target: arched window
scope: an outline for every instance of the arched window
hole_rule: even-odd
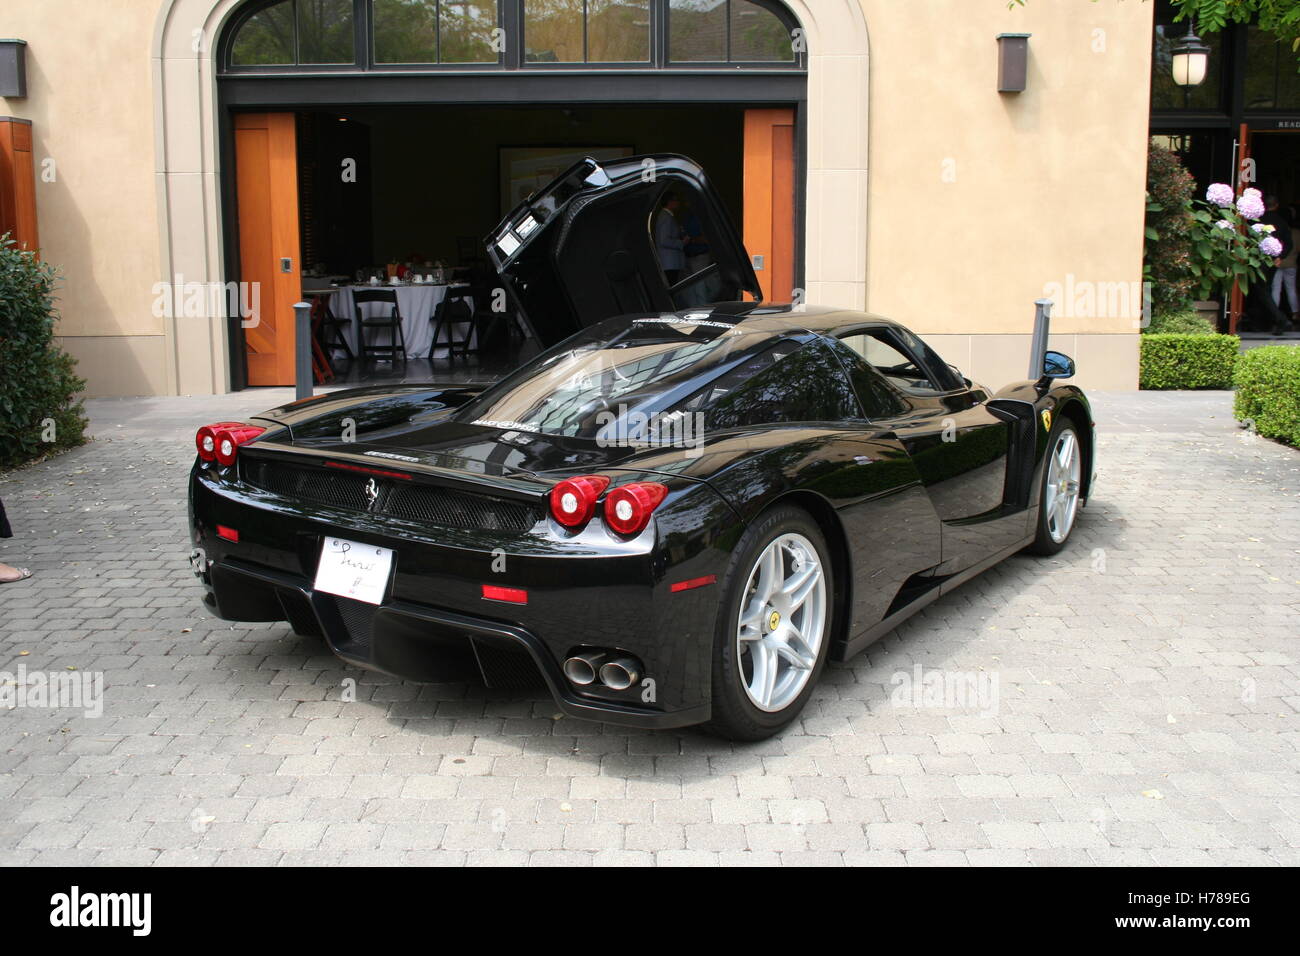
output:
[[[648,63],[651,59],[651,31],[650,0],[522,0],[524,57],[525,63]]]
[[[374,62],[381,64],[495,63],[499,58],[494,36],[499,24],[498,3],[494,0],[374,0],[371,10]]]
[[[743,67],[803,69],[805,64],[797,20],[778,0],[270,0],[251,0],[230,23],[222,61],[224,72],[307,72],[340,70],[517,69],[594,65],[604,68],[668,68],[701,70]]]
[[[279,0],[254,12],[239,25],[230,49],[230,64],[236,66],[349,64],[354,62],[354,0]]]
[[[692,62],[741,63],[752,62],[793,63],[796,58],[796,45],[792,30],[793,18],[783,19],[770,6],[749,0],[669,0],[669,30],[668,51],[670,61],[680,63]]]

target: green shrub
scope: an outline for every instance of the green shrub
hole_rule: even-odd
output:
[[[1238,360],[1234,380],[1237,391],[1234,401],[1234,415],[1238,420],[1252,422],[1258,434],[1300,446],[1300,346],[1265,346],[1246,351]]]
[[[1148,326],[1142,329],[1143,334],[1174,334],[1207,335],[1216,334],[1216,327],[1210,320],[1193,310],[1184,310],[1175,312],[1153,315]]]
[[[12,467],[59,448],[83,444],[86,421],[78,394],[86,383],[74,374],[75,360],[55,346],[52,339],[56,314],[53,305],[53,286],[57,271],[17,246],[7,235],[0,236],[0,468]]]
[[[1190,307],[1197,281],[1192,269],[1192,237],[1196,225],[1191,212],[1195,181],[1183,166],[1178,154],[1154,144],[1149,145],[1147,179],[1147,207],[1144,252],[1144,276],[1150,280],[1153,311],[1157,314],[1185,310]]]
[[[1141,389],[1227,389],[1232,387],[1232,377],[1241,342],[1236,336],[1193,334],[1149,334],[1140,336],[1140,366],[1139,383]]]

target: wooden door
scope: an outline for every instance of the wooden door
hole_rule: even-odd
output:
[[[32,151],[32,125],[30,121],[9,117],[0,117],[0,236],[7,232],[20,248],[36,252],[39,246],[35,191],[35,169]]]
[[[793,108],[746,110],[744,125],[744,183],[743,238],[767,302],[790,302],[794,296],[795,260],[795,116]]]
[[[296,133],[293,113],[237,114],[234,123],[236,162],[236,180],[241,282],[255,284],[256,294],[243,295],[240,300],[256,304],[253,315],[243,320],[247,360],[247,383],[251,386],[285,386],[295,384],[294,304],[301,299]]]

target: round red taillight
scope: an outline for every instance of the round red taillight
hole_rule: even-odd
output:
[[[201,427],[196,434],[196,444],[200,459],[206,462],[215,461],[221,465],[228,466],[234,463],[239,446],[254,440],[264,432],[265,428],[234,422],[222,422]]]
[[[220,429],[215,434],[216,447],[215,452],[217,461],[225,467],[233,464],[237,452],[238,444],[234,432],[229,429]]]
[[[619,486],[606,495],[604,506],[604,519],[607,526],[618,534],[629,535],[638,534],[646,527],[653,512],[667,494],[668,488],[663,484],[648,482],[637,482]]]
[[[196,433],[196,444],[199,458],[207,463],[216,459],[216,447],[214,426],[202,426]]]
[[[559,482],[550,492],[550,509],[555,520],[566,527],[575,528],[584,525],[594,513],[597,499],[611,480],[606,476],[581,476]]]

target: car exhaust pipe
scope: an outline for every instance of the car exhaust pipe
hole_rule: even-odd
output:
[[[626,690],[633,686],[639,679],[639,663],[631,657],[621,656],[604,663],[599,670],[599,676],[602,684],[613,690]]]
[[[579,686],[587,686],[595,682],[604,662],[606,656],[604,652],[598,651],[587,651],[571,656],[564,661],[562,668],[565,677],[573,684]]]

